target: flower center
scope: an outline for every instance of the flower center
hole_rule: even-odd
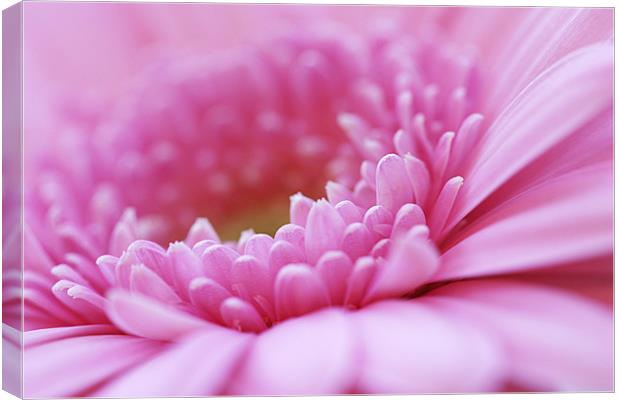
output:
[[[113,254],[97,258],[102,278],[97,287],[86,279],[81,284],[64,279],[55,286],[56,293],[94,304],[104,304],[107,289],[126,291],[237,330],[259,332],[274,324],[330,305],[354,309],[381,298],[407,296],[426,283],[439,266],[436,244],[451,230],[448,217],[463,181],[459,175],[466,155],[478,141],[481,116],[468,113],[473,105],[473,65],[446,52],[431,53],[422,45],[405,40],[379,38],[369,41],[363,56],[350,50],[347,40],[326,42],[293,41],[266,55],[250,53],[225,68],[203,71],[205,63],[193,61],[181,68],[177,65],[158,67],[137,102],[106,128],[111,132],[101,144],[106,153],[116,154],[116,170],[102,172],[106,179],[130,190],[123,194],[125,203],[135,205],[144,221],[150,222],[145,236],[165,244],[182,231],[196,215],[205,215],[193,224],[185,240],[162,247],[154,241],[137,240]],[[291,197],[288,224],[280,198],[301,189],[308,193],[329,176],[338,178],[325,186],[326,198],[314,201],[298,193]],[[112,240],[136,229],[138,222],[130,214],[112,235]],[[225,242],[249,225],[261,234],[245,230],[235,242]],[[363,74],[350,64],[353,57],[368,68]],[[58,269],[59,278],[68,278],[67,271]],[[158,237],[157,226],[168,230]],[[221,230],[217,234],[210,221]]]

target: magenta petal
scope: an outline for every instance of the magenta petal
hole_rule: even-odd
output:
[[[299,225],[291,224],[285,224],[279,228],[274,236],[275,241],[283,240],[295,246],[299,251],[301,253],[305,252],[305,229]]]
[[[330,296],[332,304],[339,305],[343,303],[349,277],[353,268],[352,262],[348,256],[341,251],[329,251],[320,258],[316,266],[316,269],[319,275],[323,280]]]
[[[482,330],[475,330],[466,322],[461,322],[447,313],[439,313],[431,307],[414,301],[383,301],[365,308],[354,314],[357,331],[362,339],[359,347],[362,351],[361,358],[364,362],[359,364],[361,370],[357,383],[356,391],[360,393],[452,393],[493,391],[499,389],[504,372],[500,349],[491,337],[484,335]]]
[[[413,226],[420,225],[426,225],[426,221],[424,212],[417,204],[408,203],[401,207],[396,214],[392,230],[392,237],[396,238],[401,235],[406,234]]]
[[[174,340],[195,330],[208,328],[213,326],[207,322],[171,307],[135,293],[129,293],[119,290],[115,290],[108,294],[109,303],[107,313],[109,318],[121,329],[131,334],[157,340]]]
[[[253,256],[262,263],[267,264],[269,252],[275,240],[268,235],[264,234],[255,234],[245,243],[244,252],[245,255]]]
[[[366,297],[363,301],[368,302],[387,297],[397,297],[412,292],[419,286],[427,282],[437,270],[439,266],[439,256],[438,252],[431,242],[420,235],[416,226],[410,230],[408,234],[402,237],[393,244],[389,256],[384,264],[380,265],[370,286]]]
[[[564,262],[574,261],[605,254],[611,251],[613,234],[611,168],[605,165],[565,175],[537,187],[505,203],[472,225],[455,239],[456,243],[442,255],[442,267],[435,278],[439,280],[503,273],[550,266]]]
[[[465,174],[465,181],[455,207],[457,212],[453,214],[448,225],[451,227],[501,185],[507,182],[511,177],[552,147],[567,138],[585,124],[607,109],[612,100],[611,80],[613,65],[613,54],[611,46],[599,44],[582,49],[565,57],[542,74],[520,93],[497,119],[482,140],[469,173]],[[546,132],[541,137],[540,132]]]
[[[276,311],[279,318],[282,319],[301,315],[326,306],[330,304],[329,294],[323,282],[315,270],[304,264],[290,264],[281,269],[277,276],[275,284],[275,293]]]
[[[189,283],[196,278],[202,276],[203,267],[200,259],[188,246],[181,242],[171,243],[167,253],[170,260],[171,268],[173,272],[173,277],[175,285],[180,294],[186,299],[188,296]]]
[[[445,315],[458,315],[471,324],[476,324],[499,339],[507,355],[505,359],[510,373],[507,379],[526,389],[548,391],[607,391],[613,388],[613,311],[597,302],[549,287],[529,285],[507,280],[494,280],[490,279],[455,283],[439,289],[428,300],[437,302]]]
[[[401,206],[413,200],[413,191],[407,173],[404,160],[400,157],[394,154],[388,154],[379,161],[376,172],[376,182],[377,204],[384,207],[389,211],[394,214],[398,211]]]
[[[316,263],[322,254],[327,251],[338,249],[346,226],[342,218],[332,205],[325,200],[321,199],[315,203],[309,213],[306,228],[306,236],[305,244],[308,261],[312,264]]]
[[[110,377],[122,372],[132,365],[142,362],[162,348],[162,343],[150,340],[121,335],[93,335],[75,337],[57,340],[26,348],[24,354],[24,383],[25,395],[29,397],[78,397]]]
[[[307,222],[308,215],[313,205],[312,200],[304,196],[300,192],[290,197],[290,217],[291,223],[304,227]]]
[[[330,309],[286,321],[270,329],[259,336],[241,371],[231,392],[258,395],[336,394],[348,391],[352,387],[356,372],[355,340],[348,316],[340,310]]]
[[[227,329],[217,329],[212,331],[197,333],[170,347],[166,351],[115,379],[109,384],[96,392],[97,397],[150,397],[173,396],[202,396],[218,394],[222,393],[228,384],[233,378],[236,367],[246,352],[253,339],[251,335],[243,334]]]
[[[107,334],[116,334],[121,332],[117,328],[112,325],[104,324],[96,324],[91,325],[80,325],[39,329],[29,331],[24,336],[24,346],[28,347],[46,343],[62,339],[74,337]]]
[[[253,306],[244,300],[234,297],[229,297],[223,301],[220,307],[220,311],[222,318],[227,325],[232,328],[240,331],[249,332],[260,332],[267,328],[266,324],[261,316]]]
[[[217,242],[221,241],[215,230],[207,218],[198,218],[192,226],[185,241],[186,244],[191,247],[197,243],[204,240],[211,240]]]
[[[335,207],[338,212],[341,216],[344,221],[347,225],[358,222],[361,222],[363,218],[363,211],[360,207],[356,206],[353,202],[348,200],[345,200],[338,203]]]

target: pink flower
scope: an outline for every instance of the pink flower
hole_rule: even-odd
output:
[[[59,144],[60,153],[33,155],[32,174],[40,179],[40,189],[29,188],[26,220],[25,323],[25,390],[27,396],[168,396],[227,394],[400,393],[579,390],[611,390],[612,378],[611,256],[612,252],[612,50],[609,11],[545,9],[516,14],[519,25],[493,26],[507,16],[493,9],[436,14],[435,27],[414,37],[388,27],[373,35],[314,30],[225,55],[163,59],[141,75],[139,89],[113,110],[80,117]],[[249,210],[256,216],[284,193],[311,190],[328,180],[324,199],[314,200],[299,193],[291,196],[289,218],[270,235],[245,230],[237,241],[222,240],[207,218],[197,218],[184,240],[178,242],[190,219],[205,214],[222,228]],[[500,41],[484,41],[492,31],[518,45],[503,48]],[[477,45],[478,54],[458,42]],[[472,21],[482,26],[472,32]]]

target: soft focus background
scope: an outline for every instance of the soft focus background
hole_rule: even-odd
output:
[[[242,5],[221,4],[57,3],[25,3],[25,78],[26,122],[28,131],[48,132],[59,108],[79,97],[82,106],[111,101],[127,89],[133,76],[158,54],[181,53],[214,52],[256,41],[302,19],[317,21],[337,21],[361,32],[368,31],[371,25],[379,25],[388,21],[410,31],[438,28],[450,33],[462,43],[473,42],[489,48],[500,48],[501,37],[525,15],[525,9],[502,9],[483,8],[390,6]],[[471,25],[472,18],[462,19],[465,13],[488,23]],[[490,24],[494,35],[488,35]],[[485,51],[485,55],[491,55],[492,51]]]

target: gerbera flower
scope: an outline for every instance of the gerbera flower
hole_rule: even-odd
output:
[[[551,43],[569,43],[570,52],[555,48],[531,64],[529,82],[504,83],[522,69],[491,51],[479,59],[506,72],[485,74],[485,65],[435,32],[429,39],[416,40],[395,30],[383,30],[379,35],[323,38],[315,33],[237,53],[232,63],[216,62],[220,71],[205,74],[202,63],[173,60],[146,74],[147,88],[116,117],[98,121],[94,139],[75,136],[84,159],[69,160],[98,168],[75,178],[62,162],[52,161],[56,171],[28,213],[30,255],[26,261],[26,322],[36,322],[25,336],[25,389],[28,396],[120,396],[238,394],[381,393],[471,392],[507,390],[610,390],[612,377],[610,287],[612,239],[611,172],[612,45],[598,34],[580,43],[560,34]],[[198,218],[183,241],[167,244],[194,215],[211,214],[223,224],[248,208],[247,202],[269,201],[290,190],[310,190],[331,174],[323,199],[314,200],[299,193],[291,197],[289,219],[271,235],[247,231],[236,241],[221,240],[208,219]],[[277,55],[276,70],[253,81],[244,68],[257,55]],[[574,19],[597,16],[584,10],[572,15],[547,10],[540,15],[558,19],[558,32],[566,34]],[[259,128],[268,109],[267,125],[282,133],[274,142]],[[301,154],[287,151],[309,139],[315,152]],[[279,181],[283,168],[299,174],[284,185]],[[236,173],[256,172],[253,189]],[[278,78],[261,90],[244,82],[266,82],[265,77]],[[239,162],[253,162],[254,153],[263,165],[244,169]],[[141,220],[129,209],[115,222],[126,205],[137,207]],[[223,173],[228,179],[200,182]],[[536,44],[537,31],[523,42]]]

